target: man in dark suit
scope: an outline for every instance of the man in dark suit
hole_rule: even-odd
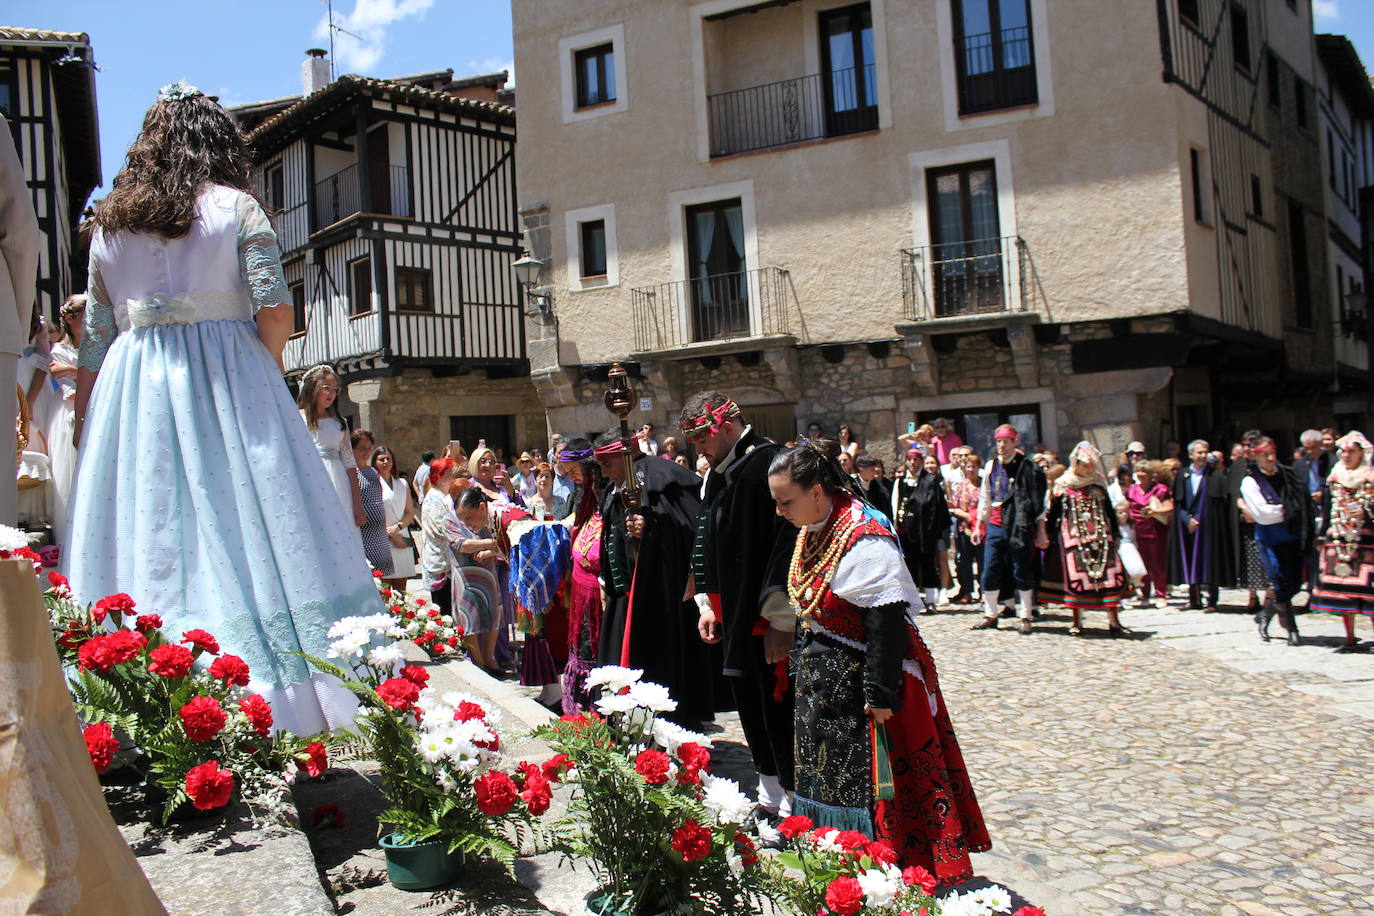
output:
[[[1300,439],[1304,452],[1304,456],[1294,461],[1292,469],[1300,483],[1304,485],[1313,502],[1314,528],[1311,549],[1304,558],[1304,580],[1311,589],[1316,569],[1316,537],[1323,529],[1327,510],[1328,496],[1327,478],[1335,460],[1334,453],[1324,448],[1322,431],[1309,428],[1303,432]]]
[[[789,815],[793,780],[794,700],[785,665],[795,638],[796,618],[787,593],[788,568],[796,540],[797,530],[778,515],[768,485],[768,469],[781,448],[752,429],[733,400],[721,391],[706,390],[685,399],[679,424],[688,442],[711,462],[711,468],[701,485],[703,511],[693,552],[692,571],[699,611],[698,632],[704,642],[723,645],[722,675],[729,681],[747,743],[759,774],[758,802],[769,815]]]
[[[1233,509],[1226,475],[1218,470],[1209,456],[1209,444],[1204,440],[1193,440],[1187,447],[1189,462],[1176,474],[1172,490],[1172,498],[1175,508],[1169,558],[1169,582],[1189,585],[1189,609],[1202,609],[1208,613],[1217,611],[1219,588],[1231,586],[1234,582],[1231,539]]]

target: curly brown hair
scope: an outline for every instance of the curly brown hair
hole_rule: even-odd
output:
[[[95,205],[92,223],[108,233],[124,230],[143,233],[154,233],[170,239],[184,237],[190,230],[198,197],[207,184],[225,185],[257,196],[251,188],[251,162],[245,137],[232,117],[215,102],[202,94],[181,99],[156,102],[146,113],[140,133],[131,144],[124,167],[114,179],[112,192]]]

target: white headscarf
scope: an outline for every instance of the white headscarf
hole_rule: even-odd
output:
[[[1345,467],[1343,457],[1335,462],[1327,478],[1328,485],[1339,484],[1351,489],[1356,488],[1374,473],[1371,469],[1371,460],[1374,449],[1368,439],[1359,430],[1352,430],[1337,440],[1336,445],[1342,456],[1353,447],[1359,447],[1362,452],[1362,462],[1353,469]]]
[[[1108,487],[1108,482],[1104,471],[1101,452],[1090,442],[1083,440],[1078,443],[1068,455],[1067,469],[1054,483],[1054,493],[1059,494],[1069,489],[1081,489],[1093,485],[1099,485],[1105,492]],[[1080,462],[1092,465],[1089,475],[1079,476],[1075,465]]]

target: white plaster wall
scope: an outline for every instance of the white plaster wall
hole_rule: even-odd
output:
[[[675,280],[666,209],[676,191],[752,180],[757,222],[758,265],[789,268],[796,298],[795,332],[808,341],[891,338],[902,308],[899,250],[913,244],[910,156],[967,144],[1004,141],[1010,150],[1015,226],[1028,245],[1048,304],[1046,319],[1062,322],[1155,313],[1189,306],[1188,260],[1205,256],[1205,247],[1185,247],[1177,91],[1162,83],[1155,7],[1150,3],[1121,4],[1105,17],[1097,0],[1055,0],[1049,37],[1054,63],[1055,115],[947,131],[936,62],[947,49],[939,46],[933,4],[909,0],[884,4],[891,126],[875,134],[699,162],[693,56],[688,4],[673,0],[514,0],[515,47],[521,78],[521,141],[517,148],[523,206],[546,202],[551,208],[552,278],[565,361],[602,362],[632,351],[630,289]],[[559,39],[623,21],[628,79],[635,85],[635,104],[623,113],[567,125],[559,118]],[[564,210],[615,202],[619,236],[620,288],[568,295]],[[786,7],[704,25],[709,32],[746,18],[756,53],[793,57],[798,41],[795,16]],[[776,31],[763,27],[775,12]]]

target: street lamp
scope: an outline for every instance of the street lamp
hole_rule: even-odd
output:
[[[545,293],[534,293],[529,289],[537,283],[545,263],[534,257],[527,251],[512,264],[518,282],[531,302],[535,305],[539,314],[548,315],[551,308],[551,296]],[[527,314],[533,315],[535,312],[527,310]]]

